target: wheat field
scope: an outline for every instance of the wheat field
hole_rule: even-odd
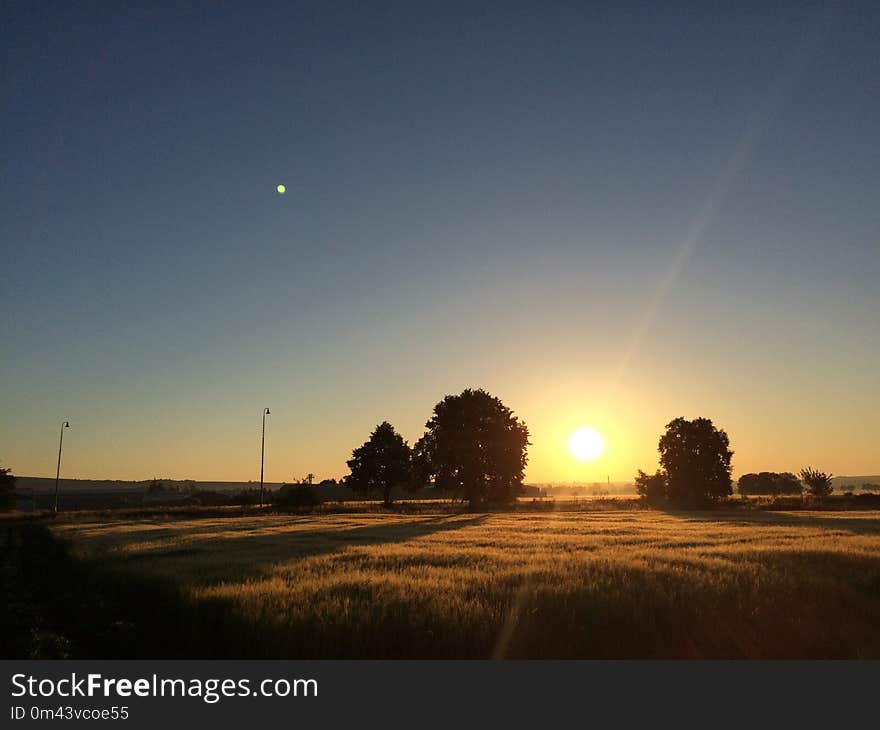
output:
[[[173,591],[177,604],[153,611],[155,634],[176,621],[190,656],[432,658],[723,658],[880,657],[880,512],[730,512],[672,513],[649,510],[621,510],[601,512],[573,512],[403,515],[391,513],[250,516],[177,519],[73,520],[53,527],[79,559],[102,570],[102,587],[148,581]]]

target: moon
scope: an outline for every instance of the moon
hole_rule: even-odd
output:
[[[583,427],[573,432],[568,439],[568,448],[572,455],[578,460],[583,462],[592,461],[598,458],[604,453],[605,447],[605,441],[601,434],[595,429],[591,427]]]

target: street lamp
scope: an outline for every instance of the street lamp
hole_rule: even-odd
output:
[[[263,489],[264,467],[265,441],[265,431],[266,415],[270,415],[270,411],[268,407],[263,410],[262,421],[261,457],[260,493],[260,507],[263,508]]]
[[[69,428],[69,422],[66,420],[61,423],[60,435],[58,455],[55,486],[54,505],[54,512],[58,513],[58,496],[59,488],[60,468],[62,452],[64,428]]]

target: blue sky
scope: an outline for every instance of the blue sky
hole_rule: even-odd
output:
[[[341,476],[349,453],[385,418],[414,442],[437,399],[468,386],[487,386],[532,426],[531,480],[624,479],[653,463],[661,427],[677,415],[712,417],[731,433],[735,471],[798,468],[809,462],[842,473],[880,473],[877,364],[880,353],[880,154],[876,138],[880,123],[880,11],[872,4],[573,4],[259,4],[159,4],[153,10],[95,4],[8,3],[4,6],[2,160],[0,231],[3,261],[0,459],[20,474],[53,474],[58,422],[71,419],[64,470],[80,477],[252,479],[262,406],[273,407],[266,475],[277,481],[306,473]],[[584,472],[564,452],[565,433],[582,423],[596,426],[610,442],[606,461]]]

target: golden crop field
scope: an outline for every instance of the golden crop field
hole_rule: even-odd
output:
[[[409,515],[386,513],[73,521],[53,527],[81,560],[101,568],[123,592],[129,583],[152,582],[172,591],[180,605],[153,611],[154,633],[177,620],[192,643],[190,655],[333,658],[610,657],[656,658],[665,657],[880,657],[880,512],[666,512],[647,510],[622,511]]]

